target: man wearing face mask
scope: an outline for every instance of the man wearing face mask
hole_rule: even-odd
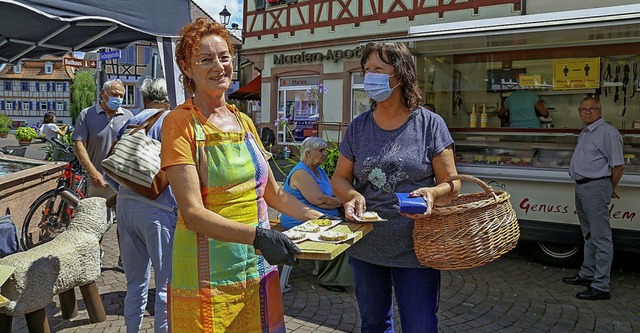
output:
[[[100,101],[92,106],[82,110],[76,121],[75,128],[72,137],[77,158],[89,176],[87,191],[89,197],[97,196],[107,198],[116,193],[111,188],[105,181],[101,163],[108,153],[113,143],[117,138],[118,130],[134,115],[128,110],[121,108],[125,90],[124,84],[120,80],[116,79],[105,82],[100,92]]]

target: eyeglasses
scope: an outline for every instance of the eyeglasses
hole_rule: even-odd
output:
[[[599,108],[580,108],[578,109],[580,113],[592,113],[596,112],[600,110]]]
[[[220,63],[222,66],[226,66],[230,65],[233,61],[234,57],[233,57],[229,55],[224,55],[220,57],[216,59],[216,58],[206,56],[201,58],[197,61],[194,63],[204,68],[209,68],[213,67],[216,62]]]

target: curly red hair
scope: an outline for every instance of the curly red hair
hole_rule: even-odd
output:
[[[195,22],[190,23],[184,26],[180,32],[180,38],[177,42],[176,53],[176,60],[181,72],[180,79],[187,93],[192,94],[195,92],[195,82],[185,74],[185,70],[186,66],[190,66],[192,58],[199,53],[199,46],[203,37],[213,35],[217,35],[225,40],[232,56],[234,55],[234,48],[228,31],[219,23],[202,18],[198,18]]]

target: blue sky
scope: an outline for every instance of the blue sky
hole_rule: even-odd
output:
[[[214,20],[219,21],[220,19],[219,12],[223,10],[224,6],[226,6],[228,11],[231,13],[230,23],[238,23],[239,27],[242,28],[243,14],[243,0],[232,0],[225,3],[221,1],[215,0],[192,0],[195,2],[207,12]]]

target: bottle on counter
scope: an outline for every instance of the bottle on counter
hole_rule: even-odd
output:
[[[480,127],[482,128],[486,128],[487,126],[488,119],[486,111],[486,104],[483,104],[481,116],[480,114]]]
[[[477,120],[476,105],[474,102],[472,105],[472,112],[471,112],[469,120],[470,124],[470,128],[476,128],[477,126]]]

